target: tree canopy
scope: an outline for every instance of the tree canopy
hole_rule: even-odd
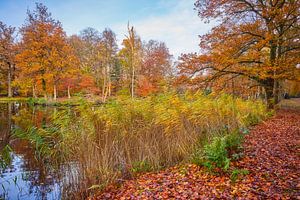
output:
[[[209,33],[200,37],[201,54],[195,54],[183,55],[179,67],[181,76],[181,80],[187,80],[191,81],[200,80],[201,83],[206,83],[223,79],[222,83],[228,83],[229,80],[245,78],[252,83],[249,87],[253,85],[258,85],[263,87],[268,100],[268,104],[272,107],[274,103],[278,103],[279,90],[280,84],[286,80],[300,80],[299,71],[296,66],[300,61],[300,42],[299,38],[300,34],[299,30],[300,2],[296,1],[272,0],[265,1],[239,0],[199,0],[195,2],[195,7],[201,19],[207,22],[214,20],[218,25],[213,28]],[[207,76],[202,76],[204,72]]]

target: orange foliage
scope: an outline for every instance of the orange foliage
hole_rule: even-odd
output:
[[[75,74],[74,66],[79,62],[75,56],[71,47],[67,42],[65,33],[62,28],[61,24],[57,21],[55,21],[51,18],[51,14],[47,12],[47,8],[40,4],[36,4],[36,10],[32,13],[28,13],[27,23],[21,28],[22,40],[20,47],[20,51],[15,58],[20,69],[19,80],[19,84],[22,89],[24,82],[28,88],[28,83],[33,89],[33,93],[38,93],[40,86],[45,96],[52,91],[53,86],[54,98],[56,98],[56,89],[60,81],[68,76],[68,74]]]
[[[273,98],[277,103],[279,94],[279,83],[286,79],[295,80],[300,80],[300,70],[295,67],[300,62],[299,35],[299,29],[300,1],[256,1],[208,0],[198,0],[195,5],[200,17],[205,20],[217,19],[221,22],[207,34],[203,35],[200,39],[201,55],[191,54],[182,56],[181,61],[178,67],[180,75],[179,82],[198,83],[204,83],[205,88],[209,82],[216,82],[218,80],[223,85],[234,78],[238,86],[243,81],[250,89],[254,83],[263,87],[266,94],[269,105],[272,106]]]

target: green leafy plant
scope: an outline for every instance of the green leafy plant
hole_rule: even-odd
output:
[[[11,156],[10,152],[12,152],[12,150],[10,146],[8,145],[7,145],[1,150],[0,155],[0,169],[4,169],[6,166],[10,164],[12,159]]]
[[[203,150],[201,150],[197,149],[192,157],[192,162],[195,164],[204,166],[210,170],[211,171],[215,169],[215,168],[219,168],[225,171],[229,170],[231,160],[236,160],[242,157],[243,155],[241,152],[242,147],[241,144],[243,140],[243,134],[242,134],[237,130],[235,130],[229,133],[228,133],[224,136],[217,136],[213,138],[211,142],[205,145],[204,146]]]
[[[243,134],[240,133],[236,130],[234,130],[234,131],[226,135],[224,139],[226,144],[225,145],[227,150],[230,156],[231,155],[241,150],[242,148],[241,144],[243,140]]]
[[[153,169],[153,168],[149,162],[145,160],[141,161],[133,162],[130,170],[134,173],[147,172],[154,170]]]
[[[230,164],[230,160],[228,157],[228,153],[226,148],[227,146],[226,141],[224,137],[215,137],[211,143],[204,146],[204,151],[203,149],[204,155],[204,160],[203,165],[209,168],[210,170],[216,167],[221,168],[226,171],[229,168]]]

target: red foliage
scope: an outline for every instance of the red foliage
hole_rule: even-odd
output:
[[[157,90],[153,85],[146,77],[142,76],[139,78],[138,85],[138,89],[137,91],[138,95],[144,97],[150,94],[156,92],[154,91],[158,91]]]

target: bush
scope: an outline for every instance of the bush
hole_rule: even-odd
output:
[[[203,149],[204,155],[204,160],[203,165],[207,167],[211,170],[215,168],[216,167],[221,168],[226,171],[229,167],[230,163],[230,159],[228,157],[227,146],[226,141],[224,137],[223,138],[219,137],[215,137],[211,143],[204,146],[204,151]]]
[[[241,157],[243,153],[240,153],[241,148],[241,143],[243,140],[243,135],[236,130],[224,136],[217,136],[212,139],[211,143],[205,145],[202,151],[198,149],[192,158],[193,163],[198,165],[202,165],[206,167],[211,171],[215,169],[215,168],[219,168],[225,171],[226,171],[230,168],[230,162],[233,158],[235,160]]]
[[[242,136],[244,135],[237,130],[236,130],[231,133],[225,136],[226,148],[228,151],[230,155],[231,153],[229,152],[236,152],[240,149],[242,148],[241,145],[242,142],[244,137]]]
[[[134,173],[147,172],[154,170],[153,169],[153,168],[149,162],[145,160],[141,161],[133,162],[130,170]]]

